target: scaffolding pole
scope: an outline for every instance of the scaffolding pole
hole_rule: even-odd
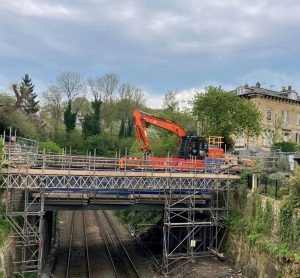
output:
[[[165,190],[165,203],[163,229],[163,270],[166,275],[170,274],[180,267],[196,257],[213,256],[220,251],[221,246],[227,230],[226,222],[228,215],[228,197],[231,186],[228,182],[226,187],[223,181],[215,180],[214,182],[206,181],[211,191],[210,198],[202,199],[198,197],[202,194],[203,188],[197,188],[196,184],[193,188],[183,194],[180,199],[173,200],[172,196],[175,192],[171,183],[169,185],[169,190]]]

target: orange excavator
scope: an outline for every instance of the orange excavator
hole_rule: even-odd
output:
[[[150,142],[147,132],[147,125],[151,124],[169,131],[177,136],[179,140],[180,146],[178,154],[178,158],[188,159],[192,157],[198,159],[202,159],[205,157],[208,150],[208,146],[204,137],[189,135],[186,132],[181,126],[172,121],[153,115],[141,111],[136,109],[133,114],[135,125],[135,131],[138,145],[145,157],[151,155]]]
[[[208,145],[204,137],[187,134],[185,130],[179,125],[174,122],[136,109],[133,114],[135,125],[135,131],[138,145],[144,155],[144,159],[136,158],[121,159],[120,164],[121,168],[138,168],[144,163],[148,169],[170,169],[180,171],[200,170],[204,169],[204,163],[203,159],[206,157],[208,150]],[[177,136],[180,145],[177,157],[165,158],[153,157],[150,148],[150,140],[147,131],[147,126],[150,124],[165,129]]]

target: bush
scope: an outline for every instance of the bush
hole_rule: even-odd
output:
[[[297,144],[293,142],[278,142],[274,144],[273,149],[274,150],[280,150],[282,152],[295,152],[296,150],[296,148]]]
[[[49,141],[44,142],[40,142],[39,145],[39,150],[42,152],[50,153],[49,152],[54,154],[58,154],[62,152],[62,148],[57,144],[54,142],[49,140]]]
[[[113,157],[116,155],[116,151],[120,149],[119,148],[118,140],[105,133],[98,135],[94,135],[87,137],[85,144],[86,144],[86,149],[94,155],[94,151],[96,151],[96,155]]]

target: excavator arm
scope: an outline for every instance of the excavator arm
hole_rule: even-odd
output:
[[[151,151],[150,150],[150,140],[147,133],[147,125],[150,124],[164,129],[169,131],[177,136],[180,140],[181,141],[187,135],[184,129],[179,125],[169,120],[161,118],[157,116],[146,113],[136,109],[133,114],[133,116],[135,124],[135,131],[138,145],[144,154],[146,154]]]

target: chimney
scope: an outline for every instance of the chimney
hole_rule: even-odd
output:
[[[289,92],[290,91],[292,90],[292,86],[290,84],[288,87]]]
[[[256,85],[257,88],[260,88],[260,82],[257,82]]]
[[[284,92],[286,89],[286,87],[284,86],[282,86],[282,90],[280,91]]]

